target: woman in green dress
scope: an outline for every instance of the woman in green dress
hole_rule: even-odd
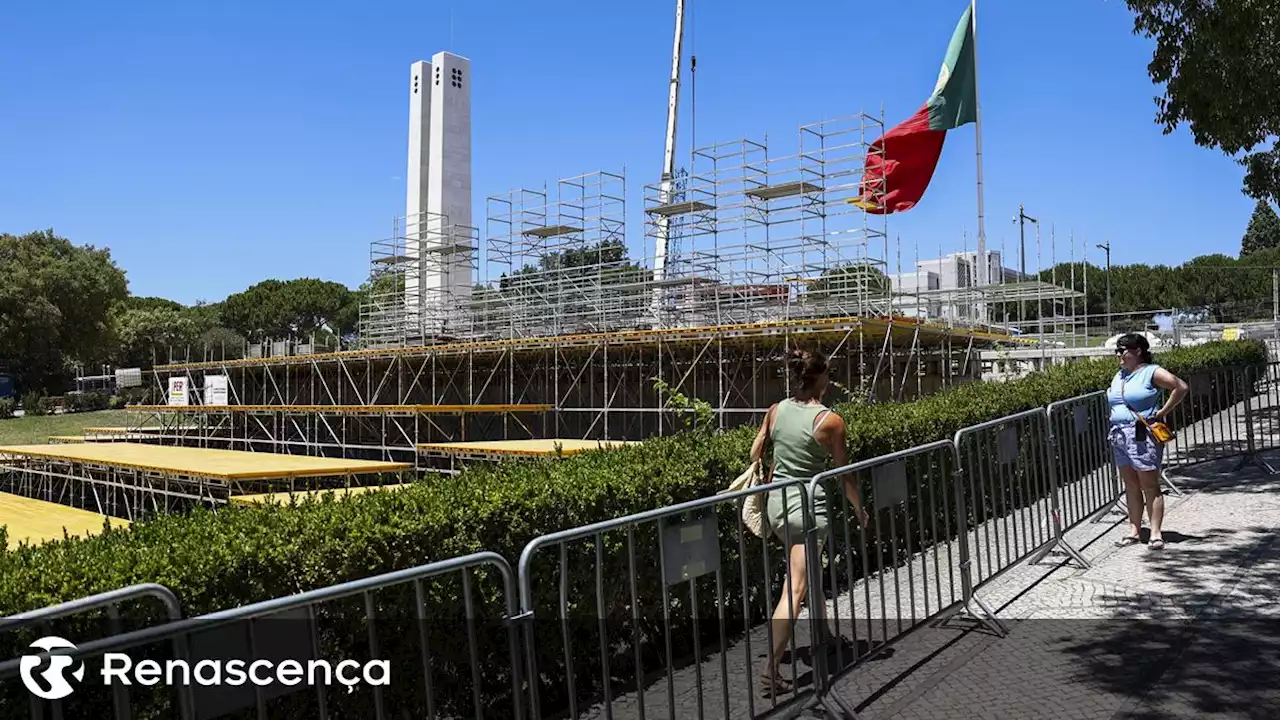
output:
[[[772,446],[771,483],[797,478],[806,482],[825,469],[830,459],[837,468],[847,464],[845,424],[842,417],[822,404],[821,399],[828,386],[828,359],[819,352],[796,349],[788,353],[787,362],[792,379],[792,396],[771,407],[751,449],[751,461],[763,459],[766,441]],[[801,493],[795,488],[771,491],[767,496],[766,517],[772,531],[787,547],[787,585],[772,615],[772,652],[761,680],[767,696],[790,691],[792,685],[778,673],[780,659],[791,639],[795,618],[806,597],[808,578]],[[868,520],[853,476],[846,476],[842,483],[844,494],[855,510],[855,515],[864,526]],[[820,487],[814,498],[815,522],[820,544],[827,538],[826,494]]]

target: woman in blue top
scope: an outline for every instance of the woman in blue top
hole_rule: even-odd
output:
[[[1141,334],[1126,334],[1117,341],[1116,350],[1121,367],[1113,379],[1107,394],[1110,410],[1110,440],[1116,465],[1123,480],[1130,523],[1130,534],[1115,544],[1122,547],[1139,543],[1144,504],[1150,520],[1151,530],[1149,545],[1151,549],[1163,548],[1162,527],[1164,505],[1160,487],[1160,477],[1163,446],[1151,439],[1145,427],[1138,419],[1138,414],[1149,422],[1164,421],[1175,407],[1182,402],[1188,390],[1188,384],[1154,362],[1148,341]],[[1169,398],[1161,405],[1161,389],[1169,391]]]

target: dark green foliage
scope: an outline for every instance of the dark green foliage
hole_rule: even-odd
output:
[[[49,230],[17,236],[0,233],[0,353],[12,360],[12,373],[17,387],[55,392],[68,383],[67,366],[77,360],[94,367],[103,361],[110,334],[109,313],[112,306],[128,296],[124,272],[115,265],[108,250],[76,245]]]
[[[5,397],[7,398],[0,398],[0,419],[6,419],[14,417],[15,403],[12,398]]]
[[[1280,219],[1267,201],[1259,199],[1242,240],[1240,255],[1242,259],[1264,249],[1275,249],[1280,248]]]
[[[714,409],[711,404],[703,400],[691,398],[677,391],[662,379],[657,377],[650,379],[660,397],[665,397],[664,408],[676,411],[682,427],[688,430],[696,432],[708,432],[714,429],[716,420]]]
[[[110,407],[110,402],[113,398],[102,392],[93,391],[84,393],[70,393],[66,396],[63,407],[65,412],[72,413],[105,410]]]
[[[42,416],[52,414],[54,410],[55,404],[53,400],[44,394],[37,391],[30,391],[22,395],[22,409],[25,416]]]
[[[266,280],[227,298],[219,307],[221,323],[238,334],[256,341],[269,338],[304,337],[323,330],[340,336],[349,333],[358,325],[360,296],[339,283],[309,278],[302,278],[286,281]]]
[[[1206,309],[1213,322],[1237,322],[1272,317],[1272,268],[1280,268],[1280,249],[1264,247],[1238,259],[1221,253],[1195,257],[1177,266],[1136,264],[1112,265],[1112,308],[1115,333],[1142,329],[1152,321],[1152,311],[1177,309],[1188,310]],[[1068,313],[1083,315],[1087,307],[1091,327],[1104,327],[1106,322],[1106,269],[1090,263],[1061,263],[1039,273],[1039,280],[1087,293],[1087,300],[1079,299],[1068,305]],[[1019,303],[1000,303],[993,308],[998,318],[1016,319]],[[1037,320],[1036,302],[1023,303],[1027,320]],[[1046,318],[1053,317],[1053,302],[1043,301],[1040,310]]]
[[[527,543],[540,535],[714,495],[744,469],[755,428],[742,427],[721,433],[692,433],[558,459],[476,466],[456,476],[429,477],[405,490],[288,506],[240,507],[161,517],[87,540],[73,539],[0,554],[0,613],[8,614],[141,582],[163,583],[178,595],[190,616],[485,550],[496,552],[515,565]],[[606,654],[614,677],[630,677],[637,656],[646,670],[666,663],[658,523],[651,521],[634,529],[605,531],[564,545],[566,624],[555,622],[561,607],[561,550],[552,544],[531,556],[533,635],[544,710],[560,708],[568,701],[563,639],[569,634],[580,699],[597,690],[603,616]],[[1063,366],[1010,383],[965,385],[911,403],[838,405],[848,425],[850,460],[864,459],[954,436],[956,430],[1105,388],[1117,365],[1111,359]],[[727,634],[764,616],[766,585],[776,599],[782,570],[779,545],[742,537],[734,501],[663,521],[671,525],[713,515],[719,527],[721,586],[710,575],[697,580],[695,603],[688,582],[669,586],[673,663],[690,656],[697,638],[705,651],[719,631],[717,614],[723,612]],[[435,673],[444,715],[471,716],[470,669],[461,585],[455,579],[423,583]],[[472,584],[486,714],[509,716],[510,688],[501,586],[493,571],[481,570]],[[412,586],[377,593],[373,602],[382,626],[383,650],[407,678],[418,671],[415,629],[410,622]],[[1263,344],[1244,340],[1161,353],[1156,361],[1193,382],[1220,368],[1256,366],[1267,360]],[[339,657],[365,653],[363,607],[358,599],[322,609],[322,644]],[[393,683],[388,702],[402,708],[422,702],[418,682]],[[967,523],[1038,497],[1009,497],[994,505],[972,508]],[[159,614],[134,607],[128,616],[132,624],[159,621]],[[888,534],[881,536],[880,557],[887,565],[896,561]],[[332,695],[337,704],[368,702],[367,694]],[[938,527],[934,540],[953,535],[959,518]],[[88,626],[67,634],[83,642],[96,631]],[[272,717],[307,717],[310,710],[299,708]],[[837,580],[845,582],[861,573],[842,569]],[[1043,436],[1027,433],[1023,446]],[[630,604],[633,578],[638,605]],[[693,610],[704,619],[694,628]]]
[[[1280,0],[1250,0],[1246,2],[1205,2],[1201,0],[1126,0],[1135,17],[1134,32],[1156,42],[1148,72],[1153,83],[1163,86],[1163,95],[1156,98],[1156,121],[1167,134],[1187,122],[1196,143],[1238,158],[1247,171],[1243,190],[1254,198],[1280,200],[1280,148],[1272,142],[1280,132],[1280,68],[1274,48],[1280,47]]]

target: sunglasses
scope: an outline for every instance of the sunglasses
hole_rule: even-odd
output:
[[[1115,355],[1122,355],[1127,352],[1132,351],[1136,351],[1136,348],[1115,348]]]

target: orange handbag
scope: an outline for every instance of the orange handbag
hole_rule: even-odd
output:
[[[1126,407],[1131,411],[1146,428],[1151,438],[1158,444],[1163,445],[1173,440],[1177,435],[1168,424],[1158,421],[1149,421],[1145,418],[1133,408],[1126,403]]]

